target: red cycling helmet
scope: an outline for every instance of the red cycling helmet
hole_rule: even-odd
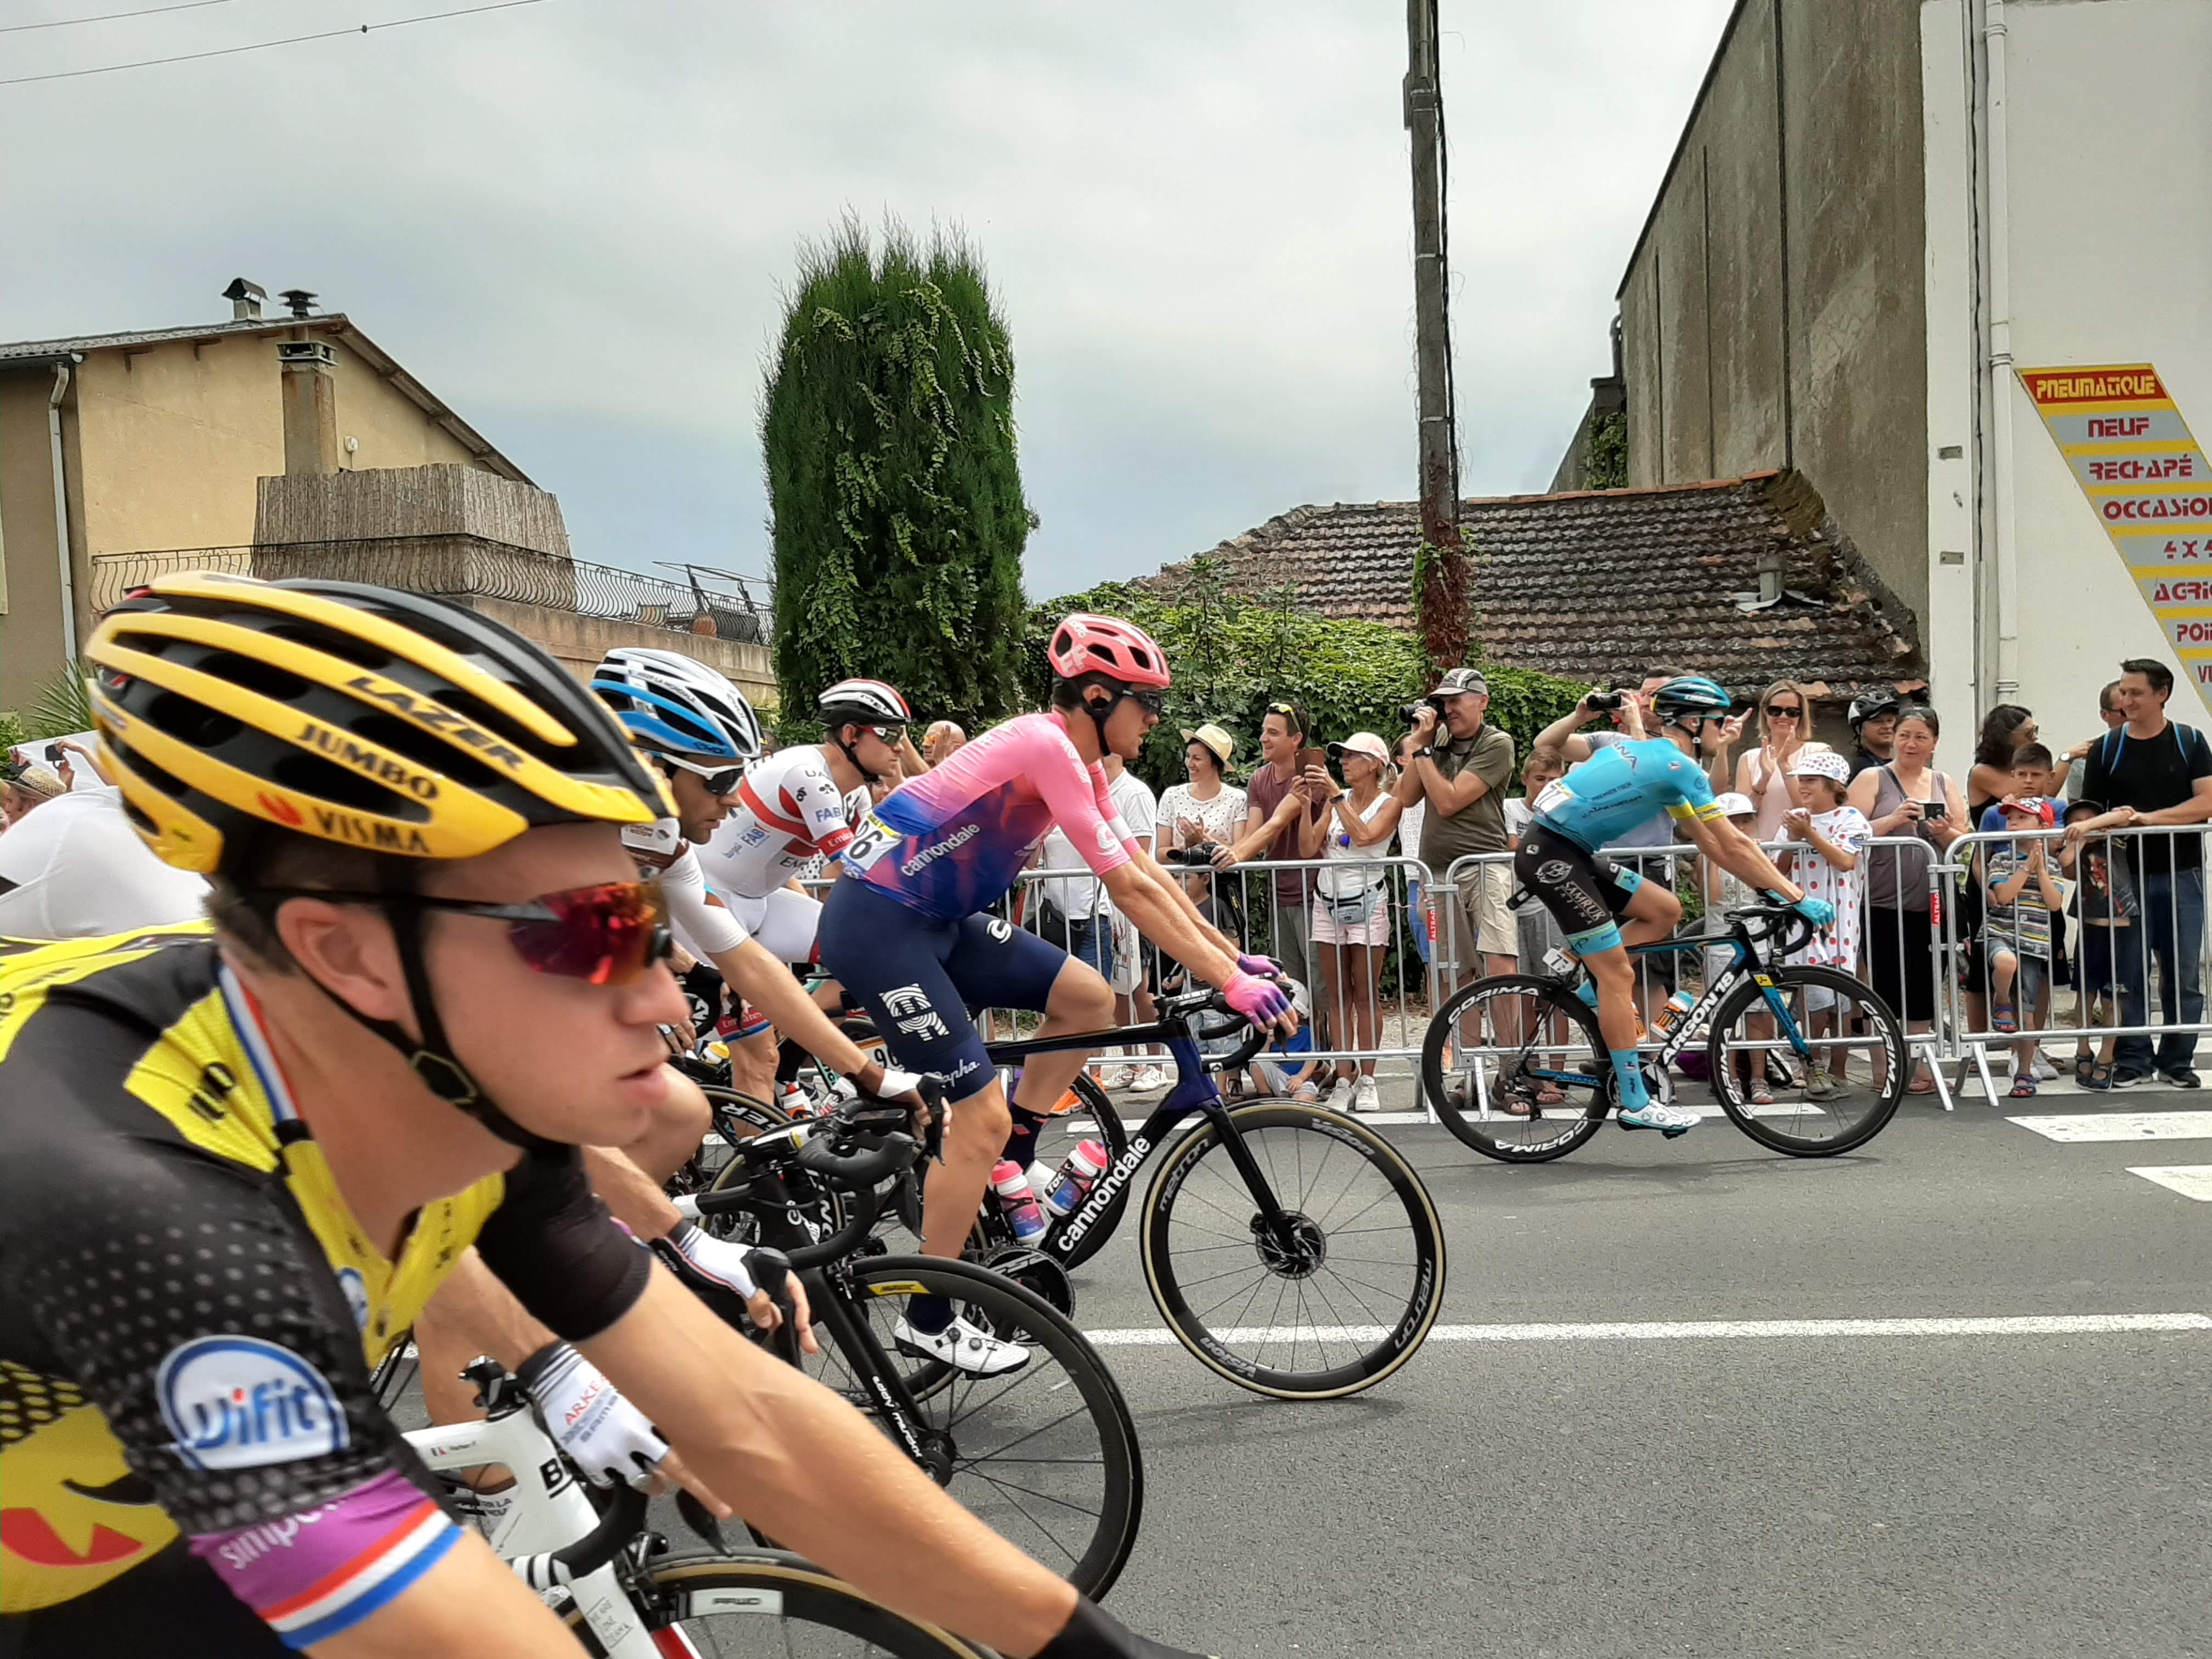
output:
[[[1106,675],[1133,687],[1165,688],[1172,684],[1165,655],[1146,632],[1123,620],[1087,613],[1074,613],[1065,617],[1055,629],[1048,650],[1048,660],[1055,676],[1066,680],[1093,672]]]

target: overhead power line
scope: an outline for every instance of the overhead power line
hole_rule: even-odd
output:
[[[87,17],[50,20],[0,27],[0,33],[33,31],[134,18],[168,12],[198,9],[220,4],[234,3],[235,0],[177,0],[173,3]]]
[[[201,52],[125,63],[100,65],[84,69],[0,79],[0,87],[70,78],[222,57],[405,26],[543,3],[544,0],[497,0],[496,3],[483,4],[400,19]]]

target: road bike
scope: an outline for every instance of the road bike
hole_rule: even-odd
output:
[[[711,1549],[678,1553],[646,1527],[649,1500],[630,1486],[617,1486],[597,1498],[546,1431],[525,1390],[497,1362],[480,1360],[465,1374],[477,1388],[483,1419],[410,1431],[404,1437],[447,1486],[448,1506],[472,1517],[496,1552],[563,1617],[586,1651],[605,1659],[718,1659],[722,1656],[883,1655],[888,1659],[993,1659],[990,1650],[889,1610],[797,1556],[771,1549],[728,1551],[712,1517],[685,1492],[678,1510]],[[504,1466],[515,1479],[507,1492],[489,1496],[460,1476],[486,1465]]]
[[[1095,1081],[1081,1074],[1047,1127],[1047,1148],[1095,1134],[1109,1160],[1083,1201],[1023,1248],[1063,1273],[1091,1258],[1121,1223],[1137,1171],[1157,1156],[1159,1164],[1141,1201],[1139,1246],[1147,1285],[1174,1337],[1208,1370],[1251,1391],[1284,1399],[1328,1399],[1358,1393],[1395,1374],[1422,1344],[1440,1310],[1446,1268],[1443,1229],[1430,1196],[1412,1165],[1376,1131],[1337,1111],[1284,1100],[1226,1105],[1208,1066],[1231,1073],[1249,1063],[1267,1042],[1207,988],[1160,996],[1153,1024],[986,1044],[994,1064],[1012,1067],[1039,1054],[1126,1044],[1164,1046],[1175,1061],[1176,1082],[1139,1128],[1128,1130]],[[978,1229],[989,1250],[1014,1242],[1003,1218],[988,1206]],[[1209,1058],[1201,1048],[1234,1038],[1233,1048]]]
[[[1728,1119],[1758,1144],[1795,1157],[1832,1157],[1863,1146],[1891,1120],[1908,1079],[1905,1035],[1891,1007],[1869,986],[1836,968],[1778,962],[1812,938],[1812,926],[1786,907],[1750,906],[1725,912],[1730,932],[1718,938],[1680,938],[1627,948],[1633,957],[1715,951],[1702,994],[1642,1052],[1641,1073],[1654,1101],[1675,1099],[1674,1068],[1701,1058],[1709,1085]],[[1618,1082],[1593,1007],[1576,994],[1583,975],[1578,963],[1557,976],[1516,974],[1480,978],[1446,999],[1431,1021],[1423,1044],[1422,1078],[1426,1097],[1449,1130],[1472,1150],[1507,1163],[1536,1163],[1559,1158],[1585,1143],[1618,1107]],[[1759,1067],[1773,1103],[1756,1103],[1753,1068]],[[1702,1057],[1686,1054],[1700,1029],[1707,1034]]]
[[[1127,1560],[1141,1519],[1144,1475],[1133,1419],[1109,1370],[1067,1316],[1020,1285],[971,1261],[888,1254],[873,1232],[883,1208],[922,1152],[904,1107],[853,1099],[816,1118],[787,1119],[735,1141],[708,1189],[678,1198],[678,1205],[718,1234],[781,1249],[805,1285],[821,1353],[805,1356],[784,1336],[776,1349],[866,1413],[923,1469],[974,1513],[1095,1598],[1104,1596]],[[896,1333],[915,1297],[944,1297],[969,1323],[1029,1352],[1020,1369],[996,1376],[976,1376],[901,1343]],[[673,1271],[733,1323],[751,1331],[735,1300],[665,1255]]]

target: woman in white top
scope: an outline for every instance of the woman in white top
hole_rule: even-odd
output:
[[[1234,751],[1233,739],[1222,727],[1210,722],[1184,732],[1188,781],[1170,786],[1159,798],[1153,839],[1156,859],[1166,851],[1211,842],[1225,846],[1233,843],[1244,830],[1248,808],[1246,791],[1227,782],[1225,773]],[[1211,877],[1202,873],[1184,877],[1184,885],[1203,917],[1226,933],[1235,933],[1229,920],[1218,913]]]
[[[1362,732],[1327,747],[1346,781],[1326,817],[1301,824],[1300,857],[1325,859],[1348,867],[1322,870],[1316,878],[1310,938],[1321,961],[1325,994],[1334,1011],[1334,1030],[1346,1048],[1372,1050],[1378,1046],[1379,1012],[1376,993],[1377,953],[1391,941],[1394,924],[1386,869],[1371,862],[1385,856],[1400,815],[1399,804],[1382,787],[1390,753],[1378,735]],[[1354,1112],[1370,1113],[1380,1109],[1372,1060],[1336,1062],[1340,1080],[1356,1080],[1351,1104]]]
[[[1757,809],[1757,839],[1765,843],[1779,840],[1785,815],[1801,805],[1790,776],[1798,754],[1808,741],[1811,716],[1809,698],[1799,684],[1784,678],[1770,686],[1759,701],[1759,746],[1741,757],[1735,773],[1735,790],[1752,799]]]

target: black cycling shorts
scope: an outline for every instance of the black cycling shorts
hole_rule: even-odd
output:
[[[1542,825],[1532,825],[1522,836],[1514,862],[1515,877],[1524,889],[1542,902],[1571,940],[1617,924],[1644,878],[1623,869],[1608,857],[1585,848]]]

